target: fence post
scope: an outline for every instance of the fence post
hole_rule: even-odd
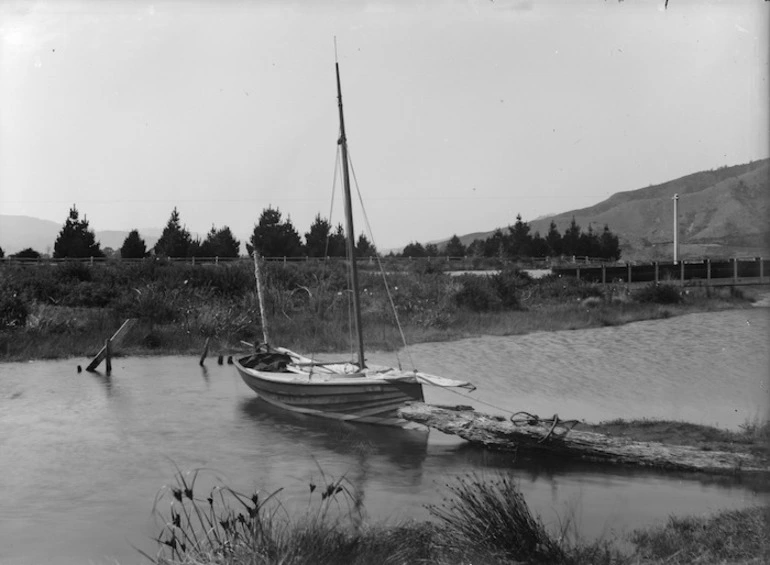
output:
[[[733,259],[733,282],[737,284],[738,274],[738,258],[736,257],[734,258]]]
[[[606,285],[606,264],[602,263],[602,284],[605,285]]]
[[[217,256],[215,256],[215,265],[218,265],[219,263],[219,257]]]
[[[761,285],[763,282],[763,261],[762,257],[758,257],[759,265],[759,281]]]
[[[706,267],[707,285],[709,285],[710,287],[711,281],[711,263],[709,258],[706,258]]]
[[[629,292],[630,290],[630,285],[632,281],[632,267],[630,263],[627,263],[627,288]]]
[[[577,281],[580,281],[580,266],[576,267],[576,277]]]
[[[658,261],[654,261],[656,262],[653,262],[654,268],[654,282],[656,286],[659,284],[659,265]]]
[[[684,287],[685,275],[685,262],[684,260],[680,260],[680,285]]]

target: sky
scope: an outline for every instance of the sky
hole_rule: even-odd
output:
[[[340,182],[334,179],[339,124],[334,70],[336,37],[350,154],[371,232],[356,207],[356,232],[366,231],[381,250],[508,226],[519,213],[525,221],[598,203],[616,192],[637,189],[699,171],[766,158],[770,155],[770,3],[759,0],[670,0],[666,10],[663,0],[352,0],[286,1],[132,0],[17,2],[0,0],[0,214],[26,215],[63,223],[73,203],[96,230],[163,228],[175,206],[188,230],[204,234],[212,227],[229,226],[241,241],[248,238],[264,207],[277,207],[303,235],[317,215],[343,222]]]

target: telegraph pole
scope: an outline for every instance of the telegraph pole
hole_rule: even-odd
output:
[[[673,238],[673,260],[674,264],[677,264],[679,259],[679,247],[678,234],[679,230],[678,225],[678,202],[679,198],[678,193],[673,196],[674,206]]]

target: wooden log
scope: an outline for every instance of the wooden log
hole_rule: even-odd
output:
[[[419,403],[412,403],[400,409],[398,415],[407,420],[425,425],[445,433],[457,435],[466,440],[495,450],[506,451],[525,451],[611,464],[643,466],[670,470],[704,472],[719,474],[758,473],[770,473],[770,466],[747,453],[702,450],[691,446],[666,445],[655,442],[640,442],[587,431],[556,429],[549,435],[552,426],[550,422],[514,424],[510,420],[477,412],[469,407],[445,407]]]
[[[113,335],[109,340],[110,344],[114,347],[119,344],[136,321],[136,319],[127,319]],[[106,344],[97,354],[86,368],[86,370],[90,372],[94,371],[105,358],[107,354]]]

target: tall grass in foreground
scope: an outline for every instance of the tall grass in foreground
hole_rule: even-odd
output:
[[[245,495],[224,486],[216,486],[202,495],[196,491],[198,472],[188,474],[177,473],[175,485],[163,489],[156,500],[155,511],[161,522],[161,532],[158,537],[159,551],[155,557],[147,556],[156,565],[195,564],[266,565],[271,564],[363,565],[420,564],[453,565],[462,563],[505,564],[521,563],[544,564],[621,564],[629,561],[608,543],[568,544],[561,538],[555,539],[531,513],[512,477],[501,474],[489,479],[471,475],[447,486],[449,494],[440,505],[428,507],[435,521],[402,523],[394,525],[369,525],[364,522],[361,504],[344,479],[333,480],[324,476],[321,485],[308,484],[309,500],[305,515],[293,519],[278,500],[277,491],[264,495],[258,492]]]

